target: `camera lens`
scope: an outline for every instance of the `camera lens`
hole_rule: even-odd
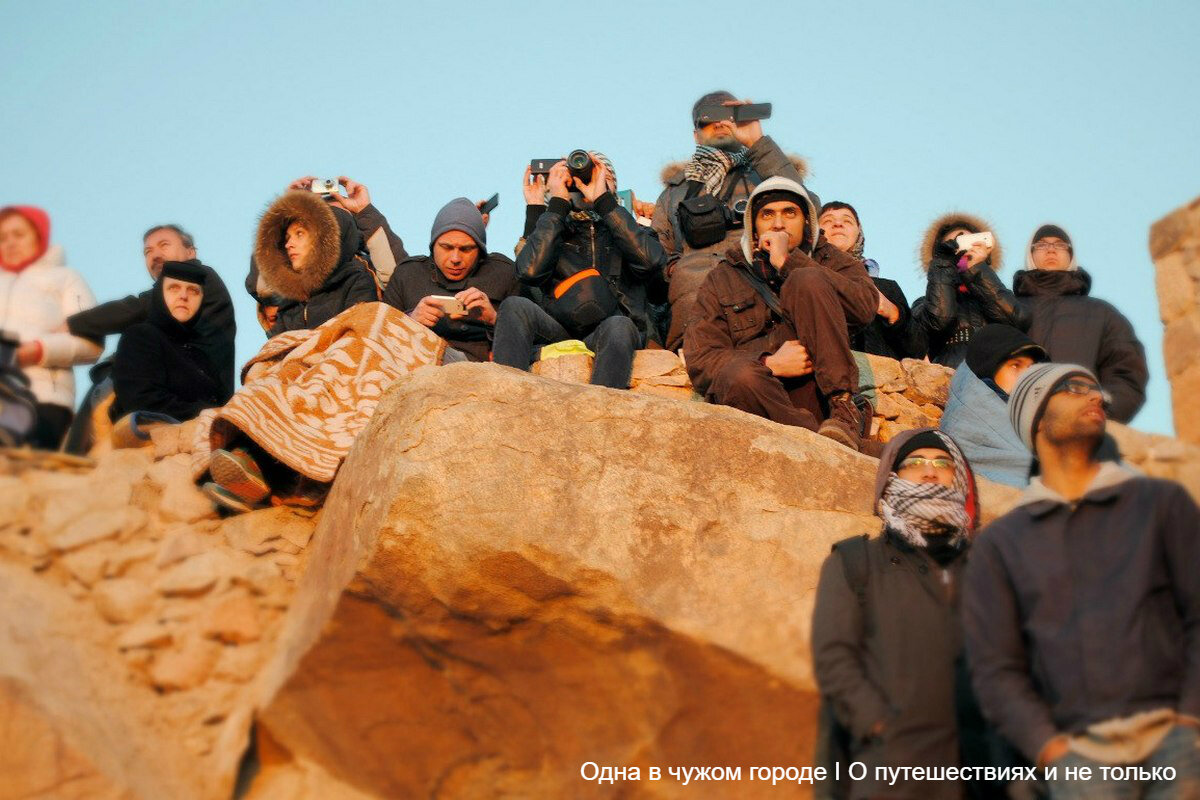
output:
[[[744,215],[748,205],[748,199],[743,198],[734,202],[733,207],[734,213],[740,217]]]
[[[567,167],[570,173],[585,183],[590,183],[592,178],[594,166],[591,156],[587,151],[580,149],[576,149],[569,154],[566,160]]]

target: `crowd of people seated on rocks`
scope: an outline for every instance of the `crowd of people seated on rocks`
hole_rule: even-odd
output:
[[[526,223],[513,260],[488,244],[489,204],[460,197],[447,201],[431,222],[427,255],[410,256],[363,182],[298,177],[261,214],[245,281],[267,341],[235,380],[233,307],[225,282],[179,224],[155,225],[142,238],[150,289],[100,305],[51,239],[50,216],[31,205],[0,208],[0,431],[3,443],[86,451],[91,420],[109,419],[114,441],[145,442],[155,425],[197,421],[196,477],[216,504],[235,513],[269,504],[317,505],[387,387],[419,366],[471,361],[528,370],[538,358],[560,352],[593,354],[592,384],[628,389],[636,350],[650,346],[677,351],[702,398],[879,455],[875,501],[883,532],[836,544],[821,573],[812,628],[813,665],[823,700],[819,758],[868,764],[868,778],[825,788],[837,797],[1003,797],[1021,788],[993,781],[879,784],[874,766],[1138,766],[1175,769],[1174,781],[1073,783],[1060,778],[1030,789],[1058,797],[1200,797],[1200,510],[1180,486],[1131,471],[1105,431],[1107,420],[1128,421],[1144,403],[1147,372],[1143,349],[1126,317],[1095,297],[1066,229],[1049,223],[1035,229],[1010,289],[1001,279],[1001,247],[989,225],[973,215],[954,212],[931,222],[919,251],[927,289],[912,302],[865,252],[864,223],[851,202],[822,202],[804,183],[804,164],[786,155],[730,92],[701,96],[692,109],[694,156],[668,169],[656,204],[619,191],[615,165],[597,150],[525,169]],[[955,369],[940,429],[904,431],[883,446],[868,441],[855,352],[929,360]],[[1026,490],[1017,506],[983,531],[975,474]],[[118,337],[114,354],[91,369],[93,385],[76,420],[72,366],[97,360],[109,335]]]
[[[765,133],[759,108],[722,91],[698,98],[690,113],[695,149],[691,159],[668,167],[657,203],[642,203],[618,189],[616,168],[603,153],[578,151],[561,161],[531,164],[522,182],[527,221],[513,261],[487,242],[488,207],[464,198],[449,201],[432,222],[428,255],[410,256],[364,184],[345,176],[331,182],[308,176],[295,179],[262,216],[245,283],[267,337],[320,328],[359,303],[384,303],[445,342],[439,362],[474,361],[528,369],[545,351],[593,355],[592,384],[619,389],[630,386],[634,352],[656,346],[680,353],[697,393],[708,400],[822,434],[850,448],[877,455],[882,445],[869,441],[869,411],[861,397],[854,351],[961,366],[978,331],[1000,324],[1025,334],[1052,360],[1077,362],[1093,370],[1112,399],[1111,418],[1127,422],[1142,405],[1147,377],[1144,353],[1128,321],[1113,306],[1088,296],[1091,283],[1064,228],[1049,223],[1036,229],[1011,289],[1001,280],[1001,246],[987,223],[972,215],[952,212],[930,223],[920,250],[927,290],[910,305],[898,283],[865,253],[864,222],[851,202],[822,202],[804,183],[806,167]],[[202,409],[222,407],[235,392],[233,309],[222,275],[199,260],[193,238],[178,224],[155,225],[142,240],[152,288],[96,306],[83,278],[63,265],[44,212],[25,205],[0,210],[0,260],[4,308],[9,405],[30,404],[19,379],[26,378],[36,422],[10,439],[82,452],[90,442],[88,423],[100,401],[120,434],[144,440],[149,424],[194,419]],[[91,369],[94,384],[74,425],[72,366],[96,359],[109,335],[122,337],[112,356]],[[185,319],[182,292],[199,297],[199,309]],[[960,368],[956,395],[977,390]],[[1023,483],[1018,456],[1009,481]]]

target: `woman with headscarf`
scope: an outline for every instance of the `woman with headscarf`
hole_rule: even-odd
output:
[[[14,365],[28,378],[36,403],[37,419],[31,442],[36,448],[57,449],[72,420],[75,401],[73,365],[95,362],[103,348],[93,342],[67,333],[64,326],[66,317],[95,305],[94,295],[80,274],[66,265],[65,254],[61,246],[50,243],[50,218],[42,209],[31,206],[8,206],[0,210],[0,331],[19,339]]]
[[[956,212],[939,217],[928,228],[920,246],[919,257],[927,276],[926,294],[914,302],[912,312],[914,323],[928,339],[928,354],[931,361],[955,368],[965,359],[967,345],[974,332],[989,323],[1007,324],[1024,331],[1029,328],[1030,316],[1011,291],[1003,285],[997,275],[1002,263],[1000,247],[993,234],[993,246],[978,241],[965,249],[957,243],[960,236],[992,231],[991,226],[978,217]]]
[[[875,782],[875,767],[955,767],[988,761],[978,710],[968,688],[959,618],[959,585],[971,539],[980,519],[978,501],[972,469],[951,437],[930,427],[901,433],[890,441],[881,456],[876,484],[876,512],[884,521],[882,533],[872,538],[861,536],[838,543],[822,568],[813,619],[812,644],[814,670],[823,699],[830,704],[835,720],[848,735],[849,752],[843,755],[868,767],[866,778],[853,782],[847,795],[852,798],[960,798],[966,790],[964,782]]]
[[[222,406],[232,394],[223,388],[220,372],[198,346],[196,328],[201,319],[206,273],[198,261],[168,262],[163,263],[162,271],[153,289],[147,321],[131,326],[121,335],[114,358],[112,375],[115,397],[109,413],[113,421],[133,412],[148,412],[181,422],[193,419],[204,409]]]
[[[876,260],[864,257],[865,237],[857,211],[851,204],[839,201],[831,201],[822,207],[819,218],[822,233],[832,245],[862,261],[881,297],[876,318],[868,325],[851,332],[851,346],[853,350],[896,359],[925,357],[927,346],[921,330],[913,325],[908,301],[896,280],[880,277],[880,268]]]

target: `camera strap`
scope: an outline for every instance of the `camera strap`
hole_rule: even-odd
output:
[[[782,320],[789,321],[782,307],[780,299],[763,280],[760,276],[754,274],[752,269],[748,267],[739,267],[739,271],[761,297],[771,311]]]

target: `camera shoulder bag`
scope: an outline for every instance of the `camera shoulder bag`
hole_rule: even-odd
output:
[[[729,212],[726,206],[727,198],[720,198],[701,193],[704,184],[690,179],[687,183],[687,193],[679,205],[677,215],[680,229],[687,244],[694,249],[709,247],[723,240],[729,227],[728,220]],[[726,195],[732,195],[732,183]]]
[[[553,289],[553,301],[548,309],[551,315],[571,333],[578,336],[584,336],[600,323],[618,310],[619,302],[607,279],[596,268],[588,268],[575,273],[559,282]]]

